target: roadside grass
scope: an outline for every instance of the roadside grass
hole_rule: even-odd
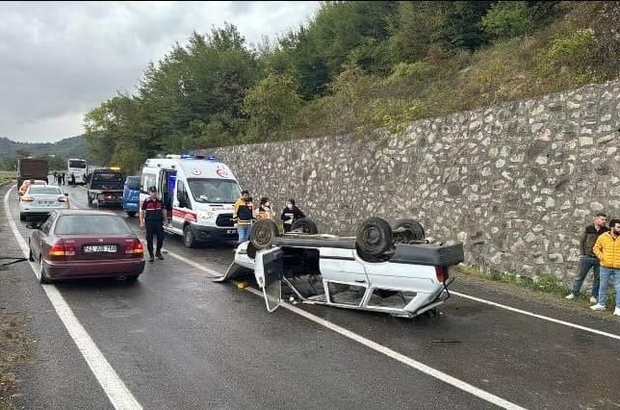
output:
[[[5,182],[9,182],[14,179],[15,179],[15,172],[13,171],[0,171],[0,184],[7,183]]]
[[[548,273],[543,273],[533,277],[525,276],[508,272],[504,272],[494,271],[487,273],[476,267],[462,264],[455,267],[456,272],[463,275],[516,286],[517,287],[551,295],[561,300],[571,292],[571,285],[564,282],[553,275]],[[605,306],[609,309],[615,305],[615,295],[616,291],[611,284],[608,288],[607,296]],[[584,293],[582,288],[582,291],[572,303],[576,300],[586,307],[591,306],[589,293]]]
[[[16,408],[15,398],[13,395],[18,384],[19,380],[15,370],[17,366],[24,363],[29,360],[31,353],[29,341],[26,332],[26,318],[24,314],[19,312],[4,312],[4,307],[0,305],[0,339],[0,410],[11,410]],[[0,277],[0,287],[8,280]]]

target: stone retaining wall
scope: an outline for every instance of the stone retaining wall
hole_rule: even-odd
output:
[[[305,140],[239,146],[216,149],[214,153],[232,168],[244,188],[249,189],[256,200],[263,195],[269,196],[280,212],[287,198],[295,198],[300,208],[316,221],[321,232],[337,234],[354,234],[358,223],[369,216],[380,216],[391,222],[400,217],[412,217],[421,221],[429,236],[446,240],[457,238],[465,243],[466,262],[488,269],[533,275],[547,271],[568,280],[574,275],[578,258],[578,239],[584,227],[598,210],[620,218],[620,155],[618,148],[620,121],[620,81],[546,96],[539,99],[510,102],[497,106],[411,123],[401,136],[382,131],[371,137],[359,138],[352,135]]]

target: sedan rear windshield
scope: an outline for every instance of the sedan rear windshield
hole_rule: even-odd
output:
[[[51,187],[42,185],[36,186],[38,185],[31,185],[29,191],[30,194],[54,195],[63,195],[62,190],[56,187]]]
[[[115,235],[132,234],[133,232],[124,220],[117,216],[113,215],[65,215],[59,217],[56,225],[55,232],[58,235]]]

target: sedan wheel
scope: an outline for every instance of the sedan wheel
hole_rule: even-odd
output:
[[[39,282],[39,283],[46,284],[44,283],[49,283],[49,281],[46,276],[44,270],[44,265],[42,257],[41,258],[40,256],[38,265],[36,271],[35,269],[35,274]]]

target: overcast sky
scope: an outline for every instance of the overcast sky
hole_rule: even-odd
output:
[[[192,32],[208,33],[214,27],[222,28],[225,21],[235,25],[249,44],[257,44],[264,35],[273,39],[311,18],[318,9],[320,2],[271,2],[229,1],[225,2],[0,2],[0,136],[23,142],[53,142],[84,133],[82,122],[85,113],[120,91],[132,92],[149,61],[157,61],[170,50],[176,40],[184,46]]]

